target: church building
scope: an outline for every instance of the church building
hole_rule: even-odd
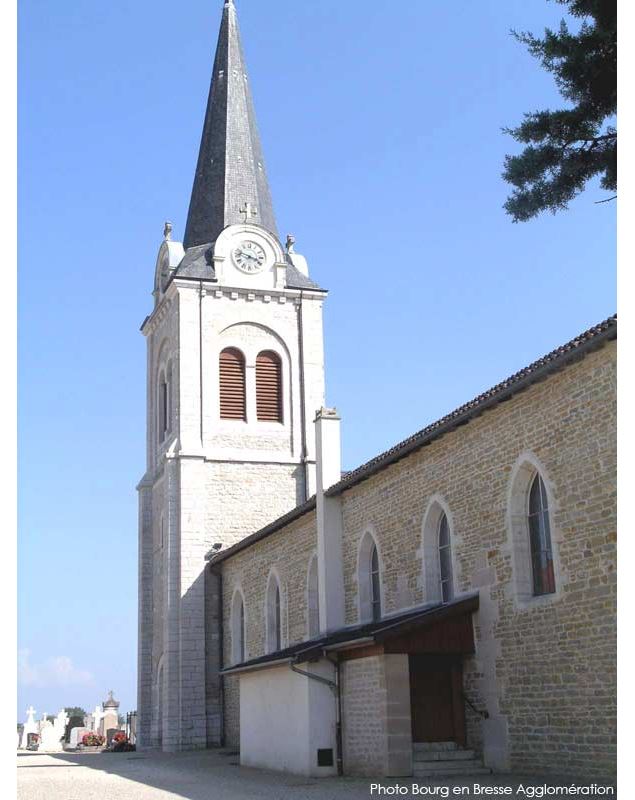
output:
[[[351,473],[342,474],[338,411],[326,407],[322,314],[327,295],[288,236],[283,246],[278,233],[233,1],[225,1],[201,143],[183,242],[175,241],[167,222],[154,273],[154,308],[141,327],[147,342],[147,469],[139,485],[139,561],[138,748],[177,751],[223,746],[239,748],[241,763],[310,776],[355,775],[432,777],[512,770],[593,778],[609,778],[615,769],[616,642],[616,317],[611,317]]]

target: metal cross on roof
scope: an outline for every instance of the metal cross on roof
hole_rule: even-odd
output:
[[[251,217],[257,216],[258,211],[256,207],[252,206],[251,202],[245,202],[243,206],[239,211],[240,215],[245,215],[245,223],[247,223]]]

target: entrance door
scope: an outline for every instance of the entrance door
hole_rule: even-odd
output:
[[[409,658],[410,672],[412,734],[413,742],[427,742],[454,741],[461,745],[465,745],[465,723],[462,693],[462,665],[460,659],[437,658],[429,656],[411,655]]]

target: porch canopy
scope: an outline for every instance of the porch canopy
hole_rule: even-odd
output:
[[[340,660],[347,660],[385,653],[392,653],[459,656],[473,654],[475,650],[472,615],[479,607],[479,594],[475,593],[442,605],[430,606],[381,620],[357,626],[344,628],[328,634],[221,670],[224,675],[238,674],[285,664],[296,664],[315,661],[332,654]]]

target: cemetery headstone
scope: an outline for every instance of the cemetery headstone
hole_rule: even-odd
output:
[[[71,729],[70,733],[69,744],[72,749],[76,749],[82,742],[83,735],[89,732],[89,729],[83,726],[81,727],[75,727]]]
[[[28,743],[28,739],[29,735],[38,733],[38,725],[35,720],[35,710],[31,705],[27,710],[27,719],[24,725],[22,735],[22,748],[26,750]]]

